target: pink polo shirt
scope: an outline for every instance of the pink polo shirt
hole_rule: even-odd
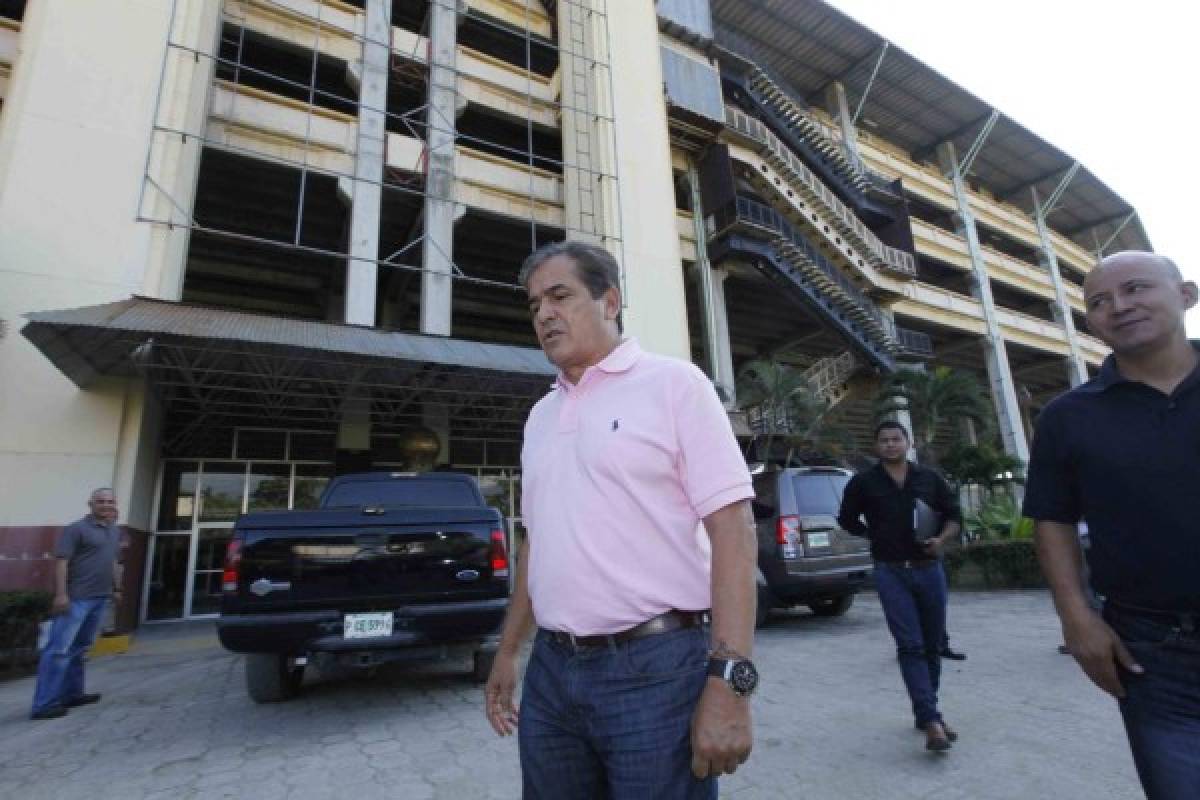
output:
[[[701,519],[730,504],[753,496],[751,480],[726,414],[708,378],[689,362],[642,352],[634,339],[627,339],[572,386],[561,374],[555,387],[534,406],[526,423],[522,457],[522,511],[530,542],[528,586],[538,626],[583,636],[623,631],[670,609],[699,610],[711,607],[709,550]]]

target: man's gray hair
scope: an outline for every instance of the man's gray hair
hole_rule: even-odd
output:
[[[103,493],[107,493],[111,494],[115,497],[115,491],[110,487],[100,487],[93,489],[89,495],[89,500],[95,498],[99,494]]]
[[[616,260],[610,252],[600,246],[578,241],[561,241],[544,245],[538,248],[525,259],[518,274],[518,283],[527,289],[533,273],[546,262],[555,257],[564,256],[572,260],[575,266],[577,275],[593,299],[598,299],[610,288],[620,289],[620,270]],[[618,331],[623,333],[623,315],[619,310],[616,319]]]

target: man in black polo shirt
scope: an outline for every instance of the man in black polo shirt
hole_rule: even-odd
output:
[[[911,441],[905,428],[897,421],[884,421],[875,430],[875,442],[879,463],[852,478],[846,487],[837,521],[849,533],[869,538],[875,566],[875,583],[889,628],[895,641],[903,679],[911,701],[916,726],[926,732],[926,749],[945,752],[957,735],[942,721],[937,699],[941,669],[940,652],[943,642],[947,597],[946,579],[939,558],[942,547],[960,530],[961,514],[956,497],[940,474],[906,460]],[[914,533],[914,513],[918,500],[941,515],[940,532],[921,544]]]
[[[1140,779],[1150,800],[1200,797],[1200,564],[1200,345],[1187,340],[1183,314],[1197,303],[1197,290],[1169,259],[1149,253],[1123,252],[1104,259],[1088,274],[1083,287],[1089,328],[1114,350],[1094,379],[1053,400],[1039,416],[1031,457],[1024,514],[1037,520],[1037,548],[1061,621],[1066,645],[1091,680],[1118,700]],[[1081,558],[1075,523],[1085,517],[1091,542],[1088,558],[1093,588],[1106,599],[1101,615],[1092,610],[1081,586]]]

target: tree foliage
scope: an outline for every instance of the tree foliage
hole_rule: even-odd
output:
[[[914,443],[921,459],[931,463],[938,463],[935,441],[939,430],[946,422],[963,419],[973,420],[985,433],[991,426],[991,408],[984,388],[973,375],[942,366],[927,371],[900,369],[886,379],[878,394],[876,412],[879,417],[906,410],[912,419]]]
[[[754,445],[760,456],[769,457],[781,443],[786,449],[785,462],[790,462],[795,455],[838,457],[849,448],[850,437],[847,431],[837,424],[832,405],[814,390],[800,369],[768,359],[756,359],[746,363],[738,373],[737,390],[740,409],[757,411],[759,420]]]

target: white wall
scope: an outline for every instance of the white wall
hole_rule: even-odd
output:
[[[0,526],[60,524],[80,516],[90,487],[117,483],[117,461],[138,462],[137,452],[119,452],[125,404],[141,390],[109,378],[83,392],[77,388],[19,334],[25,312],[106,303],[146,291],[146,276],[162,272],[150,252],[166,253],[162,239],[167,235],[136,219],[172,3],[156,0],[123,0],[117,3],[41,0],[28,4],[21,34],[20,49],[0,125],[0,317],[8,322],[8,333],[0,343]],[[127,520],[132,487],[127,479],[122,494],[122,521]],[[124,448],[140,448],[138,437],[125,437]],[[140,419],[140,404],[131,411]]]

